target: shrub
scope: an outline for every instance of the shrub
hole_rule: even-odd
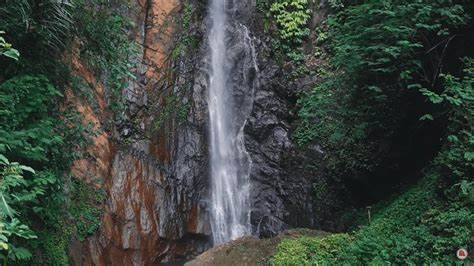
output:
[[[381,203],[375,207],[376,211],[372,223],[350,234],[336,234],[321,238],[311,238],[305,237],[297,239],[283,241],[278,247],[277,252],[272,259],[273,265],[385,265],[389,264],[404,265],[434,264],[439,263],[444,265],[455,264],[457,260],[455,253],[458,248],[462,247],[466,248],[470,242],[470,235],[474,227],[474,215],[467,205],[454,202],[447,202],[437,194],[437,184],[439,176],[430,173],[422,182],[388,203]]]
[[[270,10],[274,15],[276,22],[279,27],[279,34],[281,38],[289,43],[301,44],[303,38],[309,36],[309,30],[307,27],[307,23],[311,16],[308,7],[308,0],[281,0],[273,3],[271,6]]]
[[[303,237],[296,239],[284,239],[277,249],[277,253],[272,257],[271,262],[272,265],[323,265],[330,261],[336,264],[344,246],[348,245],[353,239],[347,234],[335,234],[323,237]]]
[[[313,90],[301,95],[299,102],[299,126],[294,136],[302,148],[316,141],[326,152],[326,164],[334,180],[345,180],[349,183],[384,178],[376,175],[390,167],[389,172],[403,173],[402,158],[410,158],[418,151],[410,140],[416,142],[426,128],[433,128],[430,132],[435,140],[430,144],[431,148],[447,144],[448,139],[468,143],[469,135],[464,133],[472,131],[471,113],[469,85],[472,81],[467,74],[459,75],[463,63],[457,58],[452,58],[444,67],[433,69],[430,65],[444,66],[446,59],[442,55],[451,53],[455,48],[449,45],[450,40],[467,28],[472,19],[467,13],[474,7],[464,2],[440,1],[370,1],[348,5],[328,20],[330,38],[328,42],[332,56],[329,72]],[[456,147],[452,142],[450,156],[470,158],[470,144],[455,153]],[[441,145],[437,143],[436,134],[443,135],[442,125],[447,125],[457,132],[443,137]],[[415,159],[425,158],[427,164],[436,153],[426,150]],[[472,169],[468,161],[463,160],[465,168]],[[455,127],[454,120],[462,120]],[[437,125],[429,122],[435,118]],[[457,73],[448,75],[448,70]],[[463,171],[459,165],[457,172]],[[441,46],[446,47],[444,53]],[[461,113],[468,115],[461,117]]]
[[[44,186],[36,184],[30,180],[26,180],[23,175],[26,173],[35,174],[33,169],[15,162],[10,162],[4,155],[0,154],[0,258],[6,263],[7,260],[20,261],[31,259],[32,255],[29,250],[22,246],[20,241],[30,240],[31,239],[38,238],[25,222],[25,218],[21,212],[21,208],[27,206],[28,203],[37,203],[37,197],[44,193]]]
[[[15,77],[7,81],[0,85],[0,143],[7,146],[14,151],[16,157],[18,157],[38,162],[48,160],[47,154],[54,146],[63,144],[63,138],[54,132],[56,124],[55,119],[51,115],[51,110],[56,99],[60,97],[61,93],[53,86],[45,76],[41,75],[24,75]]]

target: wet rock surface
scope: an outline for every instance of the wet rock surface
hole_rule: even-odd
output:
[[[74,241],[69,251],[74,265],[155,265],[159,263],[189,259],[201,253],[210,247],[210,231],[205,196],[207,192],[207,176],[206,113],[205,94],[196,90],[181,91],[195,82],[197,88],[203,81],[195,77],[195,59],[198,53],[186,59],[168,60],[178,38],[176,30],[182,4],[178,1],[151,0],[147,1],[138,0],[128,16],[137,22],[137,31],[130,33],[143,47],[140,57],[135,58],[137,65],[135,71],[137,78],[124,92],[127,107],[115,122],[114,128],[103,134],[104,141],[94,141],[89,149],[90,156],[77,162],[73,170],[77,177],[90,183],[100,183],[107,195],[103,208],[100,228],[83,242]],[[178,121],[176,114],[165,118],[158,128],[156,120],[164,113],[170,95],[176,95],[180,105],[190,106],[185,121]],[[100,114],[85,116],[86,121],[94,118],[92,122],[113,121],[114,116],[105,112],[107,106],[102,106]],[[111,147],[103,150],[104,142]]]
[[[312,192],[315,180],[322,177],[320,173],[308,171],[302,168],[303,162],[308,160],[307,156],[298,151],[291,136],[293,128],[292,123],[296,118],[293,113],[296,105],[296,98],[299,91],[309,88],[315,84],[315,80],[304,78],[300,80],[290,81],[291,79],[278,63],[272,59],[272,49],[270,41],[260,29],[260,25],[255,20],[255,7],[253,1],[242,1],[241,8],[235,17],[235,19],[249,28],[255,47],[258,72],[254,75],[258,82],[253,91],[243,91],[239,93],[244,95],[253,94],[252,109],[247,118],[244,130],[246,148],[252,159],[250,178],[251,182],[251,221],[254,234],[263,237],[273,236],[286,229],[297,227],[314,227],[316,223]],[[233,88],[237,91],[245,89],[245,85]],[[238,16],[244,12],[247,16]]]
[[[127,100],[127,108],[120,120],[115,121],[115,128],[110,132],[103,132],[99,139],[89,148],[93,160],[78,161],[73,170],[77,177],[93,184],[92,175],[101,177],[107,197],[99,230],[83,242],[74,241],[71,246],[71,257],[75,265],[147,265],[188,260],[212,247],[209,217],[208,113],[207,106],[209,76],[208,71],[207,42],[203,41],[208,22],[204,19],[207,5],[201,1],[191,1],[201,22],[192,24],[190,31],[201,40],[199,48],[172,61],[169,57],[181,33],[175,29],[180,22],[176,19],[183,6],[182,1],[154,0],[137,0],[135,12],[129,15],[137,22],[137,32],[130,33],[143,45],[141,57],[137,58],[137,81],[132,83],[124,94]],[[261,30],[255,19],[255,0],[229,1],[228,11],[232,20],[227,29],[228,56],[233,58],[231,83],[235,101],[235,125],[243,125],[245,146],[251,158],[251,222],[254,235],[268,237],[293,227],[314,227],[318,224],[316,209],[312,194],[313,185],[321,180],[322,174],[302,167],[304,161],[317,159],[323,154],[315,151],[309,156],[298,151],[291,137],[297,93],[312,86],[316,81],[308,77],[289,83],[282,67],[272,60],[270,41]],[[174,105],[187,107],[186,117],[178,117],[176,107],[170,117],[161,118],[171,97]],[[100,121],[113,118],[105,112],[94,120]]]

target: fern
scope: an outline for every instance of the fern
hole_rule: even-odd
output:
[[[72,18],[72,10],[74,6],[72,2],[67,0],[60,1],[54,0],[42,0],[38,1],[28,0],[7,0],[5,5],[0,8],[0,24],[10,32],[14,32],[18,31],[24,34],[39,34],[43,42],[49,47],[51,51],[56,51],[64,47],[72,32],[74,24]]]
[[[15,162],[10,162],[5,156],[0,154],[0,251],[4,260],[9,260],[18,261],[27,260],[32,257],[30,252],[25,248],[17,245],[16,240],[20,239],[27,240],[38,238],[35,234],[25,223],[20,220],[21,213],[17,210],[27,202],[35,201],[39,195],[37,191],[41,188],[35,186],[33,183],[29,182],[23,177],[24,171],[30,172],[30,174],[35,174],[34,170]]]

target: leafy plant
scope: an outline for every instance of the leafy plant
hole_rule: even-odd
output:
[[[340,182],[345,192],[352,193],[349,184],[361,185],[367,176],[374,176],[366,193],[376,191],[375,182],[386,182],[393,166],[399,164],[401,159],[391,157],[398,147],[390,147],[391,143],[404,147],[398,156],[421,161],[408,150],[420,144],[407,141],[421,128],[436,122],[441,128],[440,132],[441,140],[431,145],[440,147],[424,164],[410,174],[423,176],[421,182],[411,187],[408,191],[374,207],[375,212],[371,224],[365,224],[350,235],[351,240],[339,251],[337,256],[323,255],[321,262],[328,264],[359,264],[363,265],[408,264],[453,264],[457,262],[455,251],[461,247],[468,247],[474,226],[472,213],[474,168],[472,163],[473,137],[473,59],[445,58],[449,55],[459,55],[451,45],[451,40],[468,31],[473,21],[469,14],[474,5],[461,1],[369,1],[351,3],[329,19],[328,43],[332,54],[331,67],[322,75],[323,81],[312,90],[301,95],[299,102],[300,125],[294,136],[302,148],[317,141],[325,152],[325,165],[332,182]],[[284,246],[298,248],[298,253],[287,252],[287,265],[302,258],[304,263],[312,264],[311,259],[328,251],[323,247],[311,250],[315,243],[296,240]],[[413,182],[414,176],[397,176],[398,183]],[[274,258],[285,257],[283,249]],[[460,54],[470,54],[473,50],[468,48]],[[423,156],[432,152],[424,151]]]
[[[0,55],[1,55],[17,60],[19,59],[19,54],[18,50],[14,49],[10,43],[7,43],[5,39],[1,36],[0,37]],[[4,31],[0,31],[0,35],[5,33]]]
[[[81,56],[95,72],[103,77],[107,91],[108,99],[113,110],[119,113],[124,107],[123,91],[135,77],[131,70],[135,66],[130,62],[135,62],[134,58],[137,54],[138,48],[134,42],[130,40],[127,32],[133,25],[132,21],[121,14],[113,11],[112,3],[108,1],[97,0],[91,1],[77,0],[75,9],[79,11],[73,16],[79,30],[78,35],[83,44],[81,48]],[[101,28],[96,26],[101,24]]]
[[[306,26],[311,16],[308,7],[308,0],[280,0],[275,2],[271,6],[270,11],[273,13],[279,28],[279,36],[289,44],[302,44],[303,38],[309,36],[309,30]]]
[[[2,229],[12,247],[6,256],[11,260],[28,259],[29,250],[39,249],[37,244],[45,241],[43,230],[49,230],[66,216],[66,211],[63,207],[65,203],[63,185],[65,181],[62,176],[64,171],[69,169],[71,162],[76,156],[75,149],[83,143],[82,129],[76,125],[81,125],[82,117],[79,121],[67,111],[63,112],[60,119],[55,112],[57,99],[61,99],[61,94],[44,75],[18,75],[0,84],[0,152],[21,162],[25,162],[37,169],[37,173],[29,173],[23,178],[19,178],[20,172],[15,176],[20,183],[10,187],[6,196],[11,197],[12,202],[21,206],[13,210],[21,210],[10,220],[17,219],[19,223],[15,221],[15,227],[6,224]],[[28,241],[17,234],[12,230],[21,230],[27,233],[26,227],[35,229],[34,238],[30,235],[25,235]],[[14,165],[4,169],[14,169]],[[41,250],[45,250],[45,246],[40,246]],[[29,168],[21,167],[23,171]],[[55,234],[49,231],[47,235]]]
[[[303,237],[296,239],[285,239],[279,245],[276,253],[271,260],[271,265],[324,265],[330,262],[336,263],[339,256],[345,246],[351,243],[352,239],[348,234],[335,234],[324,237]]]
[[[473,184],[474,172],[474,105],[474,59],[465,57],[464,62],[465,66],[463,70],[464,75],[461,77],[456,77],[450,74],[440,75],[446,88],[429,99],[437,104],[448,106],[448,113],[446,114],[449,122],[443,148],[435,160],[435,165],[439,168],[441,172],[449,173],[445,178],[445,182],[453,187],[447,192],[450,197],[452,197],[474,203],[474,188]],[[442,114],[434,114],[439,120]]]
[[[65,47],[67,42],[71,36],[73,28],[72,12],[73,6],[72,1],[66,1],[44,0],[37,1],[29,0],[17,0],[13,1],[7,0],[5,4],[0,9],[0,24],[7,32],[16,33],[19,38],[27,38],[33,36],[40,42],[47,47],[49,51],[57,51]]]
[[[15,162],[10,162],[4,155],[0,154],[0,253],[0,257],[6,266],[7,260],[18,261],[27,260],[31,258],[31,253],[18,242],[21,240],[28,240],[37,238],[34,232],[20,219],[24,218],[18,210],[27,203],[35,202],[38,196],[44,193],[44,187],[35,184],[23,177],[24,172],[35,174],[33,169]]]
[[[278,38],[273,40],[273,47],[274,45],[278,57],[285,56],[293,62],[300,65],[304,60],[305,56],[301,48],[304,39],[308,36],[310,32],[307,26],[309,20],[311,16],[308,7],[308,0],[279,0],[272,3],[269,7],[269,12],[266,17],[273,17],[276,23],[278,30]],[[261,8],[267,5],[266,1],[265,3],[260,3]]]
[[[61,88],[71,84],[70,71],[63,63],[64,58],[60,58],[74,35],[94,52],[90,65],[97,66],[96,70],[105,76],[111,93],[110,100],[117,94],[120,103],[122,90],[129,76],[129,50],[123,50],[131,46],[124,28],[131,24],[116,13],[110,20],[109,13],[91,7],[92,1],[58,1],[9,1],[0,7],[0,23],[7,33],[0,40],[0,55],[5,55],[16,59],[18,54],[4,39],[8,39],[23,54],[16,64],[4,64],[0,74],[2,81],[0,85],[0,153],[18,162],[30,165],[37,170],[35,174],[27,172],[23,174],[22,183],[5,194],[19,202],[10,205],[16,212],[14,218],[1,219],[2,225],[1,234],[2,248],[12,245],[4,254],[4,264],[9,260],[30,259],[32,252],[36,255],[30,262],[45,265],[68,265],[67,251],[70,240],[76,233],[84,237],[91,233],[98,225],[97,211],[91,212],[92,208],[74,208],[68,205],[71,201],[68,189],[70,177],[64,173],[70,170],[70,166],[86,143],[85,134],[93,135],[92,128],[83,124],[83,117],[73,110],[62,110],[63,105],[58,104],[62,98]],[[72,208],[79,224],[70,227],[70,219]],[[17,188],[23,193],[31,192],[28,197],[17,198]],[[20,237],[17,233],[19,229],[33,234]],[[109,1],[93,1],[99,5],[110,5]],[[96,27],[102,20],[106,22],[103,27]],[[96,17],[94,12],[104,14]],[[10,63],[2,58],[2,62]],[[32,228],[34,232],[26,228]]]
[[[25,75],[13,78],[0,85],[0,143],[7,145],[15,152],[16,156],[34,161],[48,161],[47,153],[51,151],[50,149],[63,143],[62,137],[58,134],[54,134],[55,124],[55,119],[50,116],[50,111],[54,103],[54,99],[62,95],[49,81],[45,76],[39,75],[35,76],[31,75]]]
[[[436,117],[447,121],[446,113],[454,112],[456,104],[464,106],[469,95],[462,100],[460,95],[454,96],[454,92],[444,92],[445,88],[454,86],[442,83],[444,55],[451,49],[449,43],[456,34],[472,21],[467,12],[471,7],[467,4],[444,1],[370,1],[348,5],[328,20],[328,38],[326,42],[332,54],[331,65],[321,83],[311,91],[301,95],[299,102],[300,125],[295,134],[295,138],[302,148],[316,140],[327,151],[326,162],[335,180],[360,180],[370,175],[388,164],[397,165],[391,159],[392,154],[405,152],[413,147],[408,141],[402,143],[400,135],[413,136],[430,120]],[[460,68],[460,62],[455,58],[449,68]],[[420,97],[419,91],[425,97]]]
[[[345,1],[343,0],[329,0],[328,2],[330,7],[336,10],[338,10],[344,8],[345,4]]]
[[[272,260],[272,265],[385,265],[390,264],[403,265],[434,264],[453,265],[458,261],[454,252],[461,247],[467,247],[473,227],[474,216],[467,205],[446,202],[443,198],[438,196],[436,184],[439,178],[435,172],[431,172],[424,180],[403,194],[390,201],[381,203],[374,207],[375,213],[371,224],[366,224],[350,234],[336,234],[321,238],[304,237],[299,239],[283,241],[279,246]]]
[[[77,236],[80,241],[83,241],[86,237],[91,235],[99,228],[102,211],[101,212],[100,206],[105,199],[105,193],[103,190],[95,189],[91,186],[81,181],[73,181],[73,184],[71,194],[71,201],[70,212],[75,222],[75,231],[77,232]]]

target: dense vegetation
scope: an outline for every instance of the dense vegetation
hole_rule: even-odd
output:
[[[360,205],[375,204],[373,221],[369,224],[359,221],[363,227],[349,234],[334,235],[323,239],[305,238],[283,242],[273,260],[274,265],[296,265],[329,263],[386,264],[419,264],[431,262],[456,264],[455,253],[459,247],[468,248],[474,228],[473,206],[474,202],[473,132],[474,98],[473,45],[474,28],[473,17],[474,5],[468,1],[418,1],[388,0],[382,1],[332,2],[333,10],[324,29],[325,41],[318,43],[329,62],[318,72],[322,80],[316,88],[300,96],[299,124],[295,138],[302,148],[314,142],[321,144],[326,153],[325,168],[329,171],[332,182],[337,183]],[[392,193],[400,194],[390,199],[386,198]]]
[[[111,12],[110,6],[127,3],[118,1],[77,1],[24,0],[1,2],[0,7],[0,66],[0,153],[0,258],[5,266],[9,260],[15,264],[68,265],[68,245],[73,238],[83,240],[98,228],[100,215],[98,207],[104,199],[103,193],[88,185],[69,176],[70,166],[74,160],[81,157],[81,151],[88,142],[89,137],[94,135],[93,126],[85,124],[76,110],[56,103],[66,101],[64,94],[67,89],[72,89],[74,93],[90,101],[94,100],[90,95],[91,88],[71,71],[62,54],[77,54],[73,47],[79,47],[79,56],[96,74],[104,79],[110,92],[109,100],[115,104],[110,106],[117,108],[121,107],[121,90],[131,76],[128,57],[133,56],[134,49],[125,31],[130,24],[123,15]]]

